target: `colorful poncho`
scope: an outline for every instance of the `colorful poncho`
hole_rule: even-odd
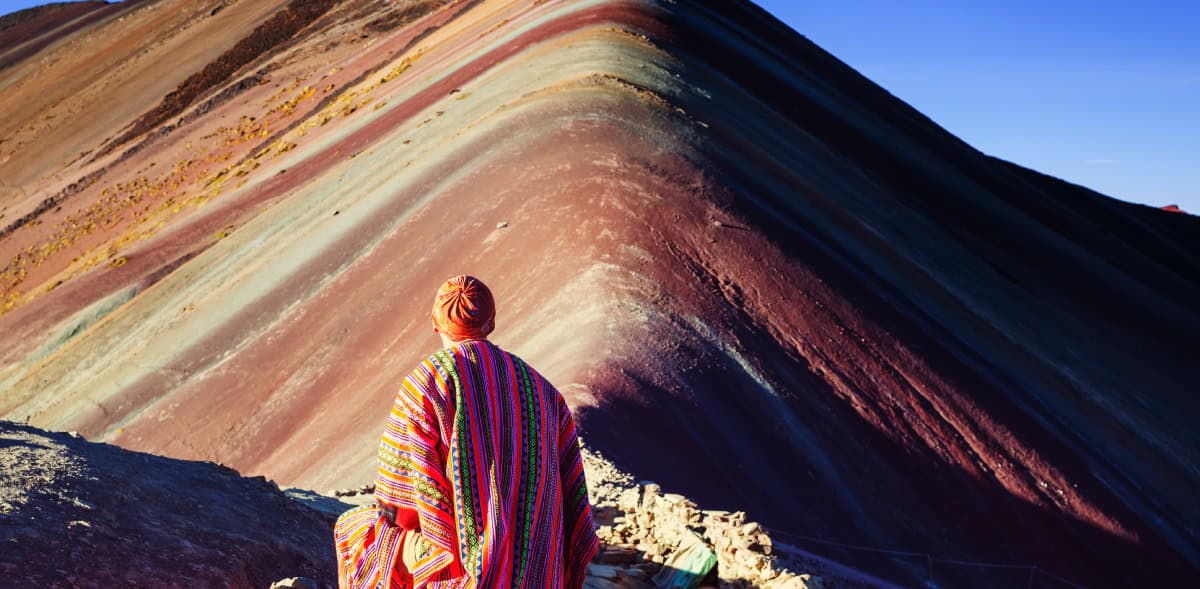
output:
[[[486,341],[468,341],[426,358],[402,383],[381,441],[374,497],[379,505],[396,508],[396,526],[383,519],[376,504],[357,508],[341,516],[335,530],[342,588],[580,588],[586,567],[598,548],[574,422],[562,397],[553,386],[519,358]],[[410,576],[404,572],[400,555],[403,529],[417,529],[425,540]]]

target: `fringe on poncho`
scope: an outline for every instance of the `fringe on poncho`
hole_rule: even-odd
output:
[[[575,424],[559,391],[519,358],[486,341],[468,341],[428,357],[403,380],[379,446],[379,467],[375,485],[376,504],[355,508],[339,518],[334,532],[342,588],[581,588],[588,563],[598,550]],[[418,529],[425,541],[410,576],[399,562],[404,529]],[[396,526],[381,517],[378,505],[396,507]]]

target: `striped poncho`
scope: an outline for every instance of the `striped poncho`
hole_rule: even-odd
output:
[[[341,587],[360,588],[581,588],[586,566],[598,549],[574,422],[562,397],[548,381],[517,357],[484,340],[459,343],[424,360],[402,383],[381,440],[375,492],[376,504],[396,508],[396,526],[386,521],[377,505],[361,506],[342,515],[335,529]],[[410,577],[399,563],[403,529],[417,529],[424,539]]]

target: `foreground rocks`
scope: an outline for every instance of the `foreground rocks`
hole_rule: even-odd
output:
[[[305,576],[324,587],[336,584],[331,518],[286,497],[275,485],[261,478],[244,478],[232,470],[215,464],[170,459],[90,442],[69,434],[51,432],[0,420],[0,585],[7,587],[156,587],[264,588],[284,577]]]
[[[809,565],[774,554],[772,539],[760,524],[746,521],[745,513],[704,510],[682,495],[664,492],[659,485],[651,482],[636,483],[630,475],[621,471],[597,453],[585,451],[585,466],[602,549],[590,568],[591,575],[586,586],[595,589],[672,587],[666,579],[683,567],[681,558],[695,564],[697,553],[710,552],[716,559],[715,571],[691,586],[736,589],[759,587],[773,589],[819,589],[829,586],[846,587],[855,585],[837,578],[826,584]]]

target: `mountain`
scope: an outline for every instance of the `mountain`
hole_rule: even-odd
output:
[[[86,10],[68,5],[37,17],[58,24],[1,38],[0,73],[0,309],[0,415],[177,458],[217,461],[291,485],[318,488],[365,483],[396,382],[438,345],[427,316],[434,289],[451,274],[472,273],[490,284],[498,299],[496,342],[530,361],[563,390],[589,442],[633,474],[683,492],[707,509],[740,510],[810,550],[895,582],[936,586],[1186,586],[1200,581],[1200,509],[1191,497],[1200,482],[1196,350],[1200,348],[1200,226],[1194,217],[1121,202],[978,152],[749,2],[646,0],[203,1],[149,0]]]

